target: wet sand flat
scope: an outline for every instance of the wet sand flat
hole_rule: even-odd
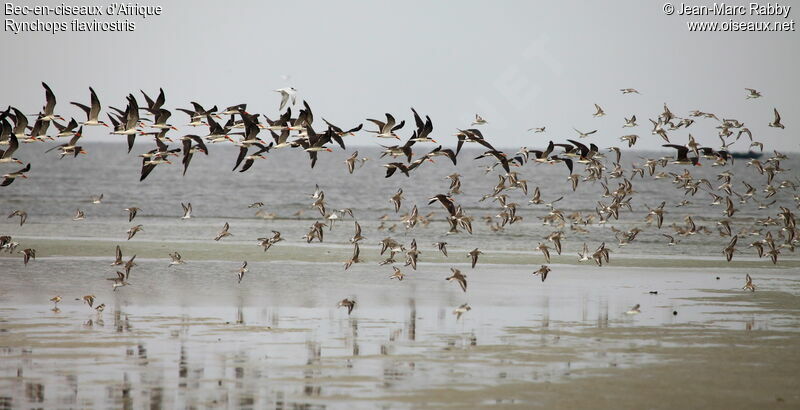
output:
[[[5,276],[0,296],[0,392],[10,407],[109,407],[366,408],[465,407],[622,408],[789,408],[800,405],[798,383],[800,330],[800,280],[792,269],[758,268],[682,268],[555,265],[544,283],[524,265],[488,264],[476,270],[463,267],[471,288],[468,295],[446,280],[450,264],[423,263],[402,282],[394,282],[371,264],[357,264],[345,272],[336,264],[289,261],[253,262],[241,285],[236,285],[234,261],[196,260],[177,267],[166,267],[164,261],[143,259],[130,279],[133,284],[114,291],[88,268],[99,264],[95,258],[52,258],[24,269],[13,259],[0,259]],[[108,307],[101,315],[73,298],[90,293]],[[357,306],[350,316],[335,303],[345,296],[356,298]],[[758,286],[756,293],[741,290],[747,272]],[[56,313],[46,301],[57,293],[65,297]],[[464,302],[473,308],[458,319],[452,310]],[[640,304],[641,314],[625,314],[635,304]]]

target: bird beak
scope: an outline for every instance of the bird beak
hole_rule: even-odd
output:
[[[18,163],[18,164],[22,164],[24,163],[20,160],[18,159],[14,161]]]
[[[88,154],[87,151],[83,150],[82,150],[78,153],[83,154]]]
[[[438,143],[436,140],[432,139],[430,140],[434,143]]]
[[[324,149],[328,152],[332,152],[332,149],[328,148]]]
[[[104,123],[101,123],[102,125],[108,128],[109,127],[108,124]]]
[[[259,158],[264,159],[265,159],[265,156],[263,155],[259,155]]]
[[[174,126],[169,127],[173,130],[177,130],[176,131],[179,129]]]
[[[21,177],[26,179],[29,178],[25,175],[24,174],[20,175]]]
[[[227,135],[226,134],[225,138],[230,141],[233,142],[235,141],[229,136]]]

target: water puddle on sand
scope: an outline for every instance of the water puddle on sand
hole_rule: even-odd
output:
[[[371,267],[355,266],[343,276],[338,268],[290,265],[265,273],[256,263],[239,287],[224,261],[209,271],[140,269],[133,285],[114,292],[104,287],[93,292],[107,308],[102,314],[73,299],[87,290],[79,260],[60,273],[65,283],[43,280],[40,288],[26,287],[24,273],[11,273],[5,278],[6,288],[0,299],[0,407],[97,407],[374,408],[407,408],[433,404],[460,407],[558,405],[566,393],[569,407],[613,407],[602,399],[613,391],[632,407],[664,407],[658,404],[633,401],[636,396],[654,397],[639,381],[658,376],[653,389],[685,388],[706,381],[709,396],[731,397],[741,404],[799,404],[796,375],[799,368],[800,310],[793,273],[769,269],[754,275],[760,288],[754,293],[741,291],[743,271],[711,272],[636,268],[587,269],[559,265],[544,284],[521,267],[497,265],[467,272],[471,291],[466,295],[454,284],[445,281],[447,266],[422,267],[402,282],[390,282]],[[745,371],[759,381],[748,397],[740,397],[736,383],[711,383],[717,373]],[[335,305],[343,297],[356,297],[358,302],[351,316]],[[65,297],[57,312],[46,301],[58,291]],[[473,308],[458,319],[452,310],[466,301]],[[337,275],[335,281],[321,284],[320,275]],[[640,314],[625,314],[635,304],[640,304]]]

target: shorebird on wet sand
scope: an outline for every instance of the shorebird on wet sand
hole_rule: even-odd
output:
[[[234,272],[236,273],[238,278],[238,282],[236,283],[241,283],[242,280],[245,274],[249,271],[247,268],[248,263],[247,261],[243,261],[242,266],[236,271]]]
[[[58,309],[57,305],[62,299],[63,298],[59,295],[58,295],[54,297],[49,300],[54,303],[54,310]]]
[[[454,309],[453,314],[456,315],[456,319],[459,320],[462,315],[467,312],[471,310],[471,307],[466,303],[465,303]]]
[[[452,275],[444,279],[450,281],[454,281],[458,283],[461,287],[465,293],[467,289],[467,284],[466,275],[463,275],[460,270],[455,268],[451,267]]]
[[[101,204],[103,199],[104,195],[102,192],[100,195],[94,196],[94,195],[90,197],[90,202],[93,204]]]
[[[746,274],[746,283],[742,289],[745,290],[749,290],[752,292],[754,292],[756,288],[756,285],[753,284],[752,279],[749,274]]]
[[[85,218],[85,214],[83,210],[77,209],[75,214],[72,219],[74,221],[84,220]]]
[[[541,279],[542,283],[543,282],[545,281],[547,276],[551,270],[547,265],[541,265],[541,267],[537,270],[532,273],[535,277],[535,275],[540,275]]]
[[[339,302],[338,301],[337,307],[343,307],[347,308],[348,315],[350,315],[356,304],[356,302],[357,301],[346,298]]]
[[[627,94],[634,93],[639,94],[639,91],[633,88],[624,88],[619,90],[623,93],[621,94]]]

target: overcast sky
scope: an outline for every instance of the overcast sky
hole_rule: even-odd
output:
[[[433,118],[436,135],[446,144],[454,144],[453,131],[467,127],[478,112],[490,123],[482,128],[487,138],[499,147],[539,146],[577,136],[571,128],[600,130],[587,140],[602,146],[620,145],[619,136],[634,133],[642,138],[636,147],[650,149],[659,147],[662,139],[650,134],[649,118],[656,118],[665,102],[680,117],[695,109],[742,121],[768,149],[798,151],[798,101],[798,33],[691,33],[685,25],[688,19],[727,21],[729,17],[664,15],[662,3],[645,1],[605,2],[482,2],[474,1],[440,2],[405,1],[235,2],[206,5],[195,1],[143,2],[164,7],[164,15],[136,20],[136,32],[121,33],[1,34],[0,45],[4,55],[0,70],[4,82],[0,105],[11,104],[33,114],[45,102],[40,82],[45,80],[59,97],[56,112],[81,119],[82,113],[67,102],[89,102],[88,86],[94,86],[103,105],[123,106],[125,94],[142,89],[154,95],[161,86],[167,94],[166,108],[188,107],[189,100],[222,107],[247,101],[249,110],[276,117],[280,98],[271,90],[292,84],[310,103],[319,122],[323,117],[345,128],[388,112],[413,123],[409,106]],[[719,147],[712,120],[701,120],[688,130],[703,144]],[[769,128],[774,106],[781,112],[786,130]],[[737,21],[784,21],[781,17],[736,16]],[[640,127],[623,130],[623,118],[636,114]],[[119,138],[95,127],[86,135],[106,139]],[[745,100],[747,86],[763,92],[763,99]],[[593,118],[593,102],[602,105],[608,116]],[[172,124],[186,124],[186,115],[173,110]],[[686,143],[687,130],[670,133],[675,142]],[[621,95],[619,88],[636,87],[642,95]],[[365,134],[351,141],[361,144],[378,143]],[[546,125],[547,133],[534,134],[525,130]],[[67,4],[110,4],[106,2],[74,1]],[[739,143],[736,150],[747,150],[747,143]]]

